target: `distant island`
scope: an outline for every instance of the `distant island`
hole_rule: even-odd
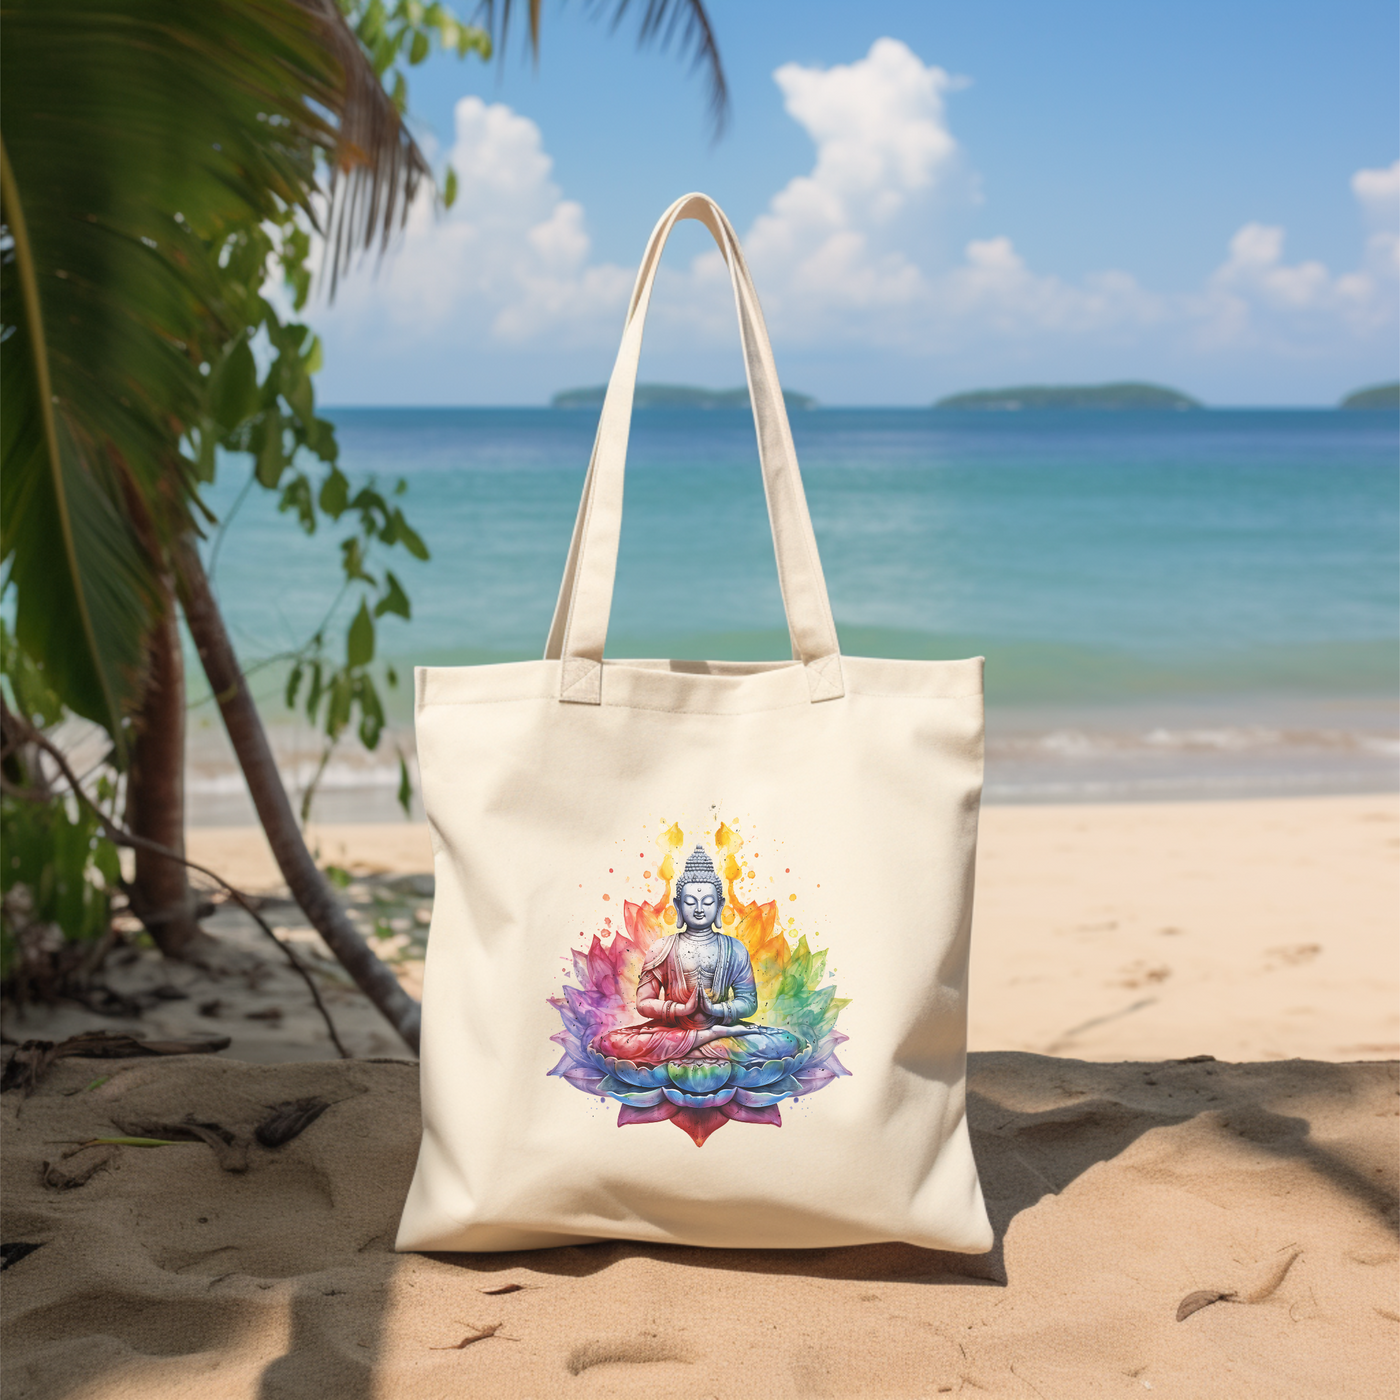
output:
[[[1375,386],[1351,393],[1342,400],[1339,406],[1345,410],[1384,410],[1395,411],[1400,410],[1400,381]]]
[[[1199,401],[1170,388],[1139,382],[1120,382],[1101,385],[1079,386],[1025,386],[991,390],[981,390],[952,395],[939,400],[933,406],[938,409],[993,411],[1009,411],[1049,409],[1120,411],[1168,410],[1177,411],[1201,409]]]
[[[714,390],[682,385],[658,384],[638,384],[635,390],[634,407],[640,409],[733,409],[748,408],[750,401],[748,389]],[[605,398],[606,385],[569,390],[555,394],[551,401],[551,407],[565,409],[600,408]],[[784,389],[784,400],[789,411],[815,408],[818,402],[810,396]]]

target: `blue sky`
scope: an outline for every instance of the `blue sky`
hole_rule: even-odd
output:
[[[713,0],[710,7],[732,89],[731,122],[722,141],[711,141],[702,80],[670,55],[636,51],[628,25],[614,36],[579,5],[547,5],[539,66],[524,61],[519,40],[503,65],[435,58],[412,73],[411,115],[436,164],[454,160],[464,194],[446,218],[423,208],[385,265],[355,277],[332,305],[310,313],[326,340],[324,403],[542,403],[557,389],[606,380],[635,263],[656,216],[679,192],[703,188],[723,204],[748,247],[785,382],[831,403],[925,403],[947,392],[985,385],[1151,377],[1218,403],[1327,404],[1354,386],[1396,376],[1399,23],[1394,3],[1110,3],[980,0],[979,4]],[[673,238],[648,334],[642,377],[719,385],[742,382],[731,303],[702,229],[690,225]]]

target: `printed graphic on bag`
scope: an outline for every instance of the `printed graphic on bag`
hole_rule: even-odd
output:
[[[551,1072],[588,1094],[619,1102],[618,1126],[670,1121],[700,1145],[728,1121],[781,1127],[780,1102],[813,1094],[847,1073],[834,1052],[846,1038],[835,1029],[840,1010],[848,1004],[825,979],[826,951],[813,952],[791,916],[785,933],[776,901],[746,903],[735,893],[736,882],[754,876],[739,854],[743,838],[722,822],[712,837],[720,871],[702,843],[694,846],[678,876],[674,864],[686,840],[678,824],[661,836],[663,856],[655,874],[666,886],[656,903],[622,901],[625,930],[614,929],[609,915],[586,953],[573,952],[573,971],[579,985],[564,984],[562,996],[548,999],[560,1013],[565,1029],[551,1037],[565,1052]]]

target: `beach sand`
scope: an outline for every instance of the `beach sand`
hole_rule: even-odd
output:
[[[5,1395],[13,1400],[433,1397],[931,1396],[945,1393],[1058,1399],[1146,1393],[1208,1400],[1391,1395],[1400,1329],[1396,1300],[1396,1067],[1382,1064],[1105,1064],[1003,1052],[972,1057],[969,1116],[999,1245],[990,1256],[946,1256],[899,1245],[797,1252],[702,1251],[615,1243],[511,1256],[395,1256],[390,1248],[418,1142],[416,1076],[412,1064],[353,1062],[253,1065],[211,1057],[56,1064],[29,1100],[6,1094],[5,1241],[41,1244],[5,1273]],[[196,1117],[246,1140],[273,1104],[314,1096],[331,1104],[301,1135],[277,1149],[255,1144],[225,1166],[205,1144],[67,1150],[93,1136]],[[1184,1299],[1229,1294],[1178,1321]],[[61,1185],[101,1161],[84,1185]]]
[[[712,1252],[612,1244],[518,1256],[394,1256],[390,1247],[418,1142],[417,1078],[411,1062],[338,1061],[302,986],[234,909],[210,920],[230,945],[229,965],[206,973],[139,954],[108,979],[142,1014],[107,1018],[76,1006],[5,1014],[6,1036],[55,1038],[93,1028],[234,1037],[221,1055],[54,1063],[31,1096],[3,1095],[4,1242],[41,1247],[7,1254],[3,1308],[5,1397],[407,1397],[991,1395],[1053,1399],[1148,1393],[1203,1399],[1390,1395],[1400,1361],[1397,1072],[1397,886],[1400,816],[1393,796],[984,810],[974,934],[969,1116],[998,1243],[989,1256],[943,1256],[898,1245],[791,1253]],[[353,912],[415,987],[430,891],[423,827],[321,828],[320,857],[350,870]],[[355,1054],[399,1058],[402,1047],[328,962],[292,905],[269,903],[266,916],[305,953]],[[195,829],[190,854],[275,900],[278,877],[256,831]],[[189,1115],[227,1130],[234,1144],[72,1149],[90,1138],[180,1122]],[[264,1147],[251,1135],[273,1106],[311,1096],[330,1106],[285,1146]],[[1230,1295],[1176,1319],[1189,1295]]]
[[[969,1039],[971,1050],[1018,1050],[1104,1061],[1182,1058],[1203,1052],[1236,1062],[1302,1057],[1338,1061],[1400,1057],[1400,803],[1389,795],[1270,800],[1053,806],[988,806],[983,810],[974,919]],[[5,1030],[12,1038],[58,1038],[95,1027],[167,1035],[228,1034],[233,1057],[263,1061],[333,1057],[335,1052],[302,984],[237,907],[223,906],[207,926],[256,962],[217,976],[144,954],[108,971],[110,985],[147,1003],[140,1018],[101,1016],[77,1006],[6,1011]],[[316,828],[311,839],[322,860],[355,874],[346,896],[357,923],[395,965],[409,991],[418,994],[431,900],[431,852],[426,825],[405,823]],[[259,828],[192,828],[188,852],[246,890],[271,897],[264,916],[316,966],[326,999],[352,1052],[366,1057],[401,1053],[397,1038],[353,987],[290,902]]]

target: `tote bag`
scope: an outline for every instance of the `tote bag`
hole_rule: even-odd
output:
[[[426,958],[421,1051],[423,1140],[396,1242],[401,1251],[503,1251],[622,1239],[721,1247],[811,1247],[894,1241],[958,1252],[984,1252],[992,1242],[965,1121],[966,984],[983,740],[982,662],[861,659],[841,655],[773,357],[753,285],[730,222],[709,198],[693,193],[667,209],[646,247],[606,398],[543,661],[416,670],[416,725],[422,789],[435,855],[436,894]],[[631,411],[644,322],[663,246],[676,221],[699,219],[716,239],[732,280],[793,659],[768,663],[605,659]],[[715,509],[700,479],[677,508]]]

